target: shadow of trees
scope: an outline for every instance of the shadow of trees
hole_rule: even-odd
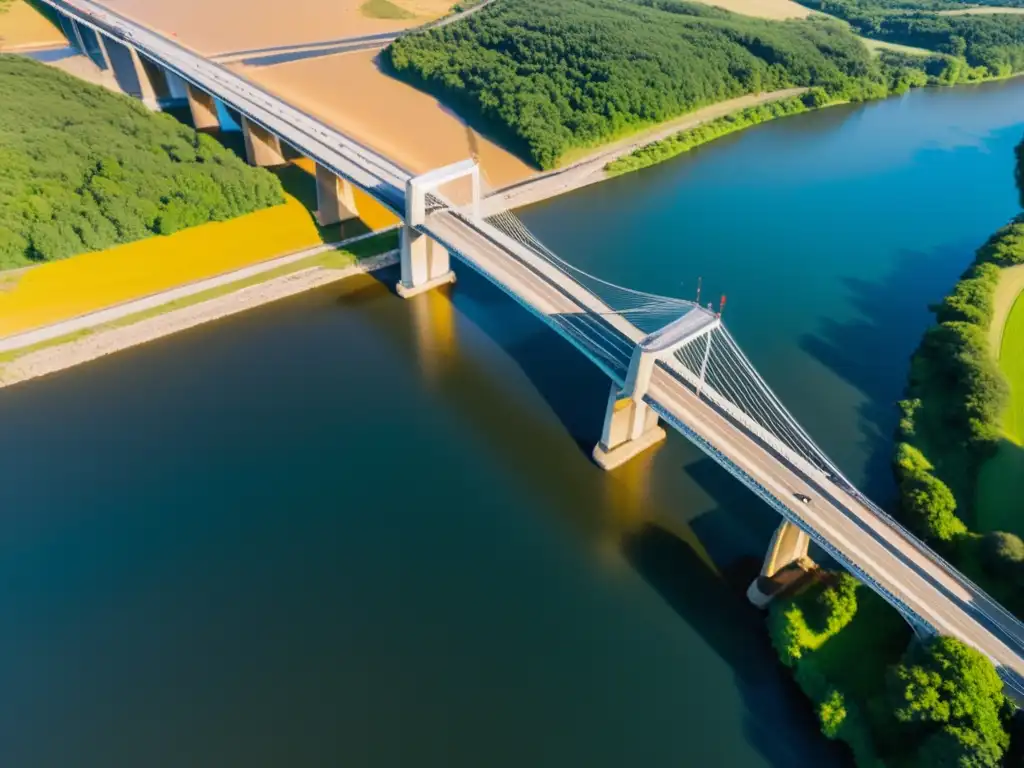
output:
[[[865,397],[858,410],[861,445],[868,457],[863,490],[871,497],[880,501],[892,499],[895,489],[889,469],[894,431],[898,421],[896,403],[903,395],[909,369],[909,360],[926,328],[934,321],[927,305],[939,300],[956,280],[970,260],[971,244],[963,243],[926,251],[902,250],[897,255],[889,276],[878,282],[846,277],[842,282],[859,317],[851,320],[821,319],[819,332],[800,338],[801,348],[843,378]],[[918,299],[907,300],[908,293]]]

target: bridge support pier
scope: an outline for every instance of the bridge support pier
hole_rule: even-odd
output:
[[[169,101],[176,104],[181,104],[186,102],[188,98],[187,82],[181,77],[171,70],[165,69],[164,74],[167,86]]]
[[[451,270],[449,253],[444,246],[415,229],[425,224],[427,215],[427,195],[440,186],[469,176],[471,183],[472,197],[470,205],[470,216],[479,217],[480,190],[479,167],[475,160],[465,160],[408,180],[406,187],[406,215],[401,237],[401,280],[396,287],[397,295],[407,298],[439,286],[455,282],[455,273]]]
[[[261,167],[268,166],[283,165],[286,161],[283,154],[279,138],[261,126],[252,122],[243,115],[241,120],[241,124],[248,163],[252,165]]]
[[[186,83],[186,95],[194,127],[198,130],[215,130],[221,127],[215,100],[213,96],[190,84]]]
[[[803,583],[818,566],[808,557],[810,540],[808,534],[789,521],[785,519],[774,533],[759,576],[752,582],[747,592],[748,600],[758,608],[766,608],[773,599],[789,591]]]
[[[455,273],[451,270],[449,253],[444,246],[406,224],[401,231],[401,279],[395,288],[398,295],[407,299],[439,286],[455,282]]]
[[[322,227],[358,218],[358,212],[352,185],[328,169],[317,163],[316,168],[317,208],[317,220]]]
[[[105,47],[107,58],[110,62],[115,79],[122,91],[139,99],[150,109],[156,110],[159,106],[155,87],[141,57],[135,49],[113,38],[100,36],[101,42]]]
[[[659,426],[657,414],[644,402],[643,398],[647,391],[657,358],[637,345],[632,356],[625,386],[621,389],[613,382],[609,393],[601,439],[593,452],[593,459],[602,469],[609,470],[616,468],[665,438],[665,430]]]

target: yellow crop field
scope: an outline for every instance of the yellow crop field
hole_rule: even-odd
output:
[[[248,214],[226,222],[214,222],[187,229],[166,237],[159,236],[34,267],[23,272],[0,290],[0,337],[78,316],[319,244],[321,239],[310,213],[296,198],[290,196],[284,204]]]
[[[5,11],[0,11],[0,51],[8,51],[31,47],[64,44],[65,39],[61,31],[45,17],[23,0],[14,0]]]

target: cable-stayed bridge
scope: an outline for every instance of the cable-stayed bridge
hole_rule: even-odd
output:
[[[902,613],[920,635],[939,633],[954,636],[981,650],[997,665],[1011,692],[1024,699],[1024,625],[857,490],[794,419],[757,372],[715,312],[691,302],[630,290],[573,267],[542,246],[510,212],[481,218],[479,169],[472,160],[417,177],[384,157],[197,53],[90,0],[43,0],[59,12],[64,28],[99,65],[111,68],[128,89],[152,105],[168,96],[187,100],[199,128],[216,124],[216,100],[239,112],[250,161],[261,165],[283,161],[282,141],[316,162],[320,220],[327,223],[354,216],[351,185],[358,187],[404,218],[400,295],[409,296],[453,280],[450,256],[476,271],[548,325],[598,366],[611,380],[601,442],[594,451],[598,463],[611,468],[663,438],[662,423],[676,429],[776,510],[785,519],[766,560],[766,575],[805,553],[810,539]],[[441,189],[468,178],[473,189],[468,202],[454,203]]]

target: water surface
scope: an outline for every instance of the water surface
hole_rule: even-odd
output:
[[[841,764],[843,753],[818,735],[812,715],[766,646],[762,618],[742,597],[777,519],[750,494],[678,437],[619,471],[604,475],[587,458],[598,433],[608,384],[579,354],[464,268],[454,289],[402,302],[389,291],[396,275],[356,279],[0,392],[0,611],[0,758],[11,766],[596,766],[815,766]],[[1024,82],[927,93],[864,107],[839,108],[763,126],[656,168],[532,208],[523,217],[547,243],[590,271],[638,288],[688,296],[702,274],[706,296],[728,293],[727,323],[772,385],[853,478],[885,496],[892,408],[931,302],[951,284],[979,242],[1014,211],[1010,151],[1024,130]]]

